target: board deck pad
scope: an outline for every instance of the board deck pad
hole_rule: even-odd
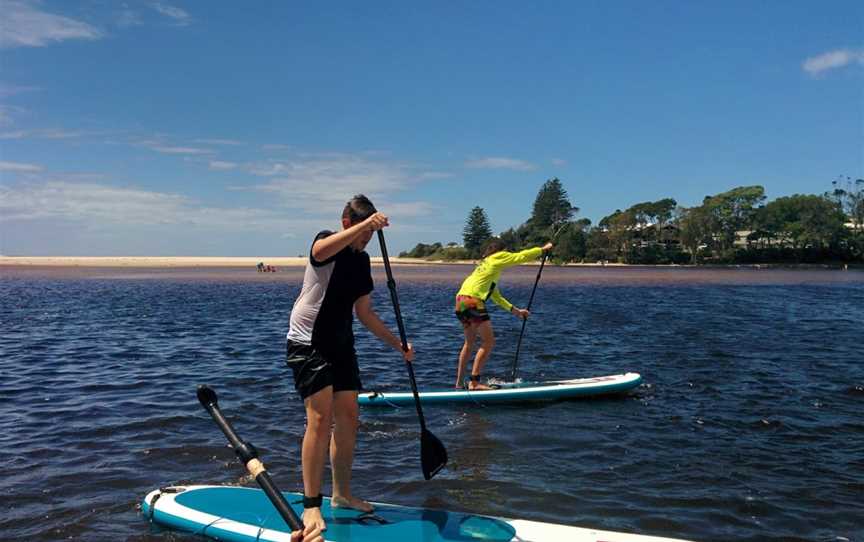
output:
[[[322,504],[322,514],[327,524],[325,540],[332,542],[390,542],[420,540],[427,542],[466,542],[475,541],[498,542],[525,541],[610,542],[680,542],[673,539],[597,530],[547,523],[508,519],[438,510],[375,503],[375,509],[370,515],[347,509],[335,509],[330,506],[330,498],[325,498]],[[227,542],[290,541],[289,529],[262,490],[232,486],[177,486],[152,491],[145,497],[142,507],[143,516],[160,525]],[[284,496],[298,514],[302,513],[302,495],[284,492]]]
[[[639,386],[643,378],[637,372],[588,378],[539,382],[529,382],[505,383],[496,389],[480,391],[459,390],[455,389],[419,391],[419,396],[422,404],[459,403],[511,403],[541,401],[548,401],[622,393]],[[401,406],[412,405],[414,401],[412,392],[388,392],[373,391],[360,393],[357,402],[362,406]]]

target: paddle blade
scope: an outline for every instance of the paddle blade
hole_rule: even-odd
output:
[[[429,480],[445,467],[448,460],[447,452],[442,442],[430,432],[424,428],[421,434],[421,463],[424,479]]]

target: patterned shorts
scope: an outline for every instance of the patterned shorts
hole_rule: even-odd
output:
[[[469,296],[457,295],[455,306],[455,314],[464,327],[490,320],[489,315],[487,311],[483,300]]]

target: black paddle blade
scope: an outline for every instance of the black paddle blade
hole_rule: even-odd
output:
[[[447,452],[442,442],[428,430],[423,429],[421,436],[421,463],[424,479],[429,480],[445,467],[448,460]]]

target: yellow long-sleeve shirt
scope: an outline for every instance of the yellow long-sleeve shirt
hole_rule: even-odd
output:
[[[491,298],[496,304],[509,312],[514,305],[505,299],[496,286],[500,278],[501,272],[506,268],[539,258],[542,254],[542,248],[536,247],[515,253],[504,251],[497,252],[481,260],[475,269],[463,282],[457,295],[464,295],[474,297],[485,301]]]

